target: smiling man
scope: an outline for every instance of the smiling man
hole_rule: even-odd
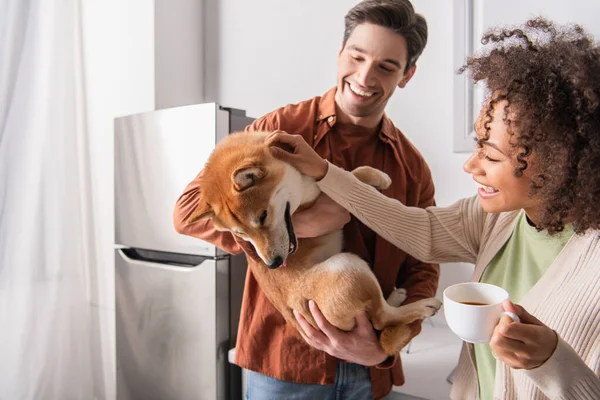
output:
[[[392,186],[383,192],[409,206],[427,207],[434,204],[434,187],[429,169],[421,155],[384,113],[387,102],[397,88],[404,88],[416,72],[416,62],[426,45],[427,27],[425,19],[416,13],[408,0],[366,0],[353,7],[345,16],[345,31],[338,59],[337,85],[321,96],[296,104],[280,108],[256,120],[246,131],[282,131],[300,135],[323,157],[348,171],[365,164],[382,170],[392,178]],[[247,390],[248,399],[360,399],[383,398],[389,394],[393,385],[403,385],[404,379],[398,355],[388,358],[378,343],[376,334],[365,314],[358,315],[355,330],[342,332],[329,325],[320,314],[317,305],[310,307],[322,330],[311,329],[303,320],[299,322],[306,327],[304,338],[300,337],[294,327],[289,326],[264,295],[252,273],[254,265],[260,261],[251,244],[229,233],[215,231],[210,219],[192,224],[185,223],[203,197],[198,188],[202,177],[202,171],[178,200],[174,215],[174,224],[178,232],[208,241],[231,253],[246,252],[249,268],[243,299],[236,352],[236,364],[249,370]],[[368,262],[377,278],[386,297],[397,287],[406,288],[408,296],[404,304],[435,296],[439,277],[439,266],[419,262],[380,237],[326,196],[321,196],[311,208],[293,215],[293,223],[298,237],[317,237],[340,229],[344,231],[344,250],[355,253]],[[419,322],[412,328],[415,336],[420,330]]]
[[[416,71],[416,65],[407,61],[408,53],[407,39],[389,28],[368,21],[355,25],[344,39],[344,44],[338,56],[338,80],[335,95],[336,106],[339,110],[338,121],[371,128],[377,126],[381,123],[388,100],[398,87],[403,89]],[[350,20],[349,25],[353,24],[355,20]]]

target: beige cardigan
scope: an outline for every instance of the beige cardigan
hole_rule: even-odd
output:
[[[582,236],[573,236],[541,279],[523,298],[520,304],[529,312],[557,332],[560,339],[555,352],[545,364],[533,370],[514,370],[497,361],[494,397],[498,399],[521,399],[525,400],[546,399],[599,400],[600,393],[600,232],[590,231]],[[491,214],[484,211],[480,206],[478,196],[461,200],[448,208],[432,207],[425,209],[404,206],[396,200],[385,197],[373,188],[357,180],[352,174],[330,164],[327,175],[318,183],[320,189],[384,238],[421,261],[433,263],[466,262],[475,264],[474,281],[479,280],[488,264],[509,238],[521,211]],[[478,383],[474,363],[473,346],[464,343],[452,390],[452,399],[478,399]]]

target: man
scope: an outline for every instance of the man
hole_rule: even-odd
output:
[[[337,86],[323,95],[298,104],[285,106],[256,120],[246,131],[270,131],[279,130],[301,135],[322,156],[342,168],[350,170],[362,165],[369,165],[384,171],[392,178],[393,185],[383,193],[407,205],[425,207],[434,205],[434,188],[429,169],[419,153],[384,114],[385,106],[397,87],[404,88],[415,73],[415,64],[427,41],[427,26],[423,17],[415,13],[409,0],[365,0],[350,10],[345,18],[345,33],[338,59]],[[379,345],[375,332],[364,314],[357,316],[357,325],[352,332],[342,332],[329,325],[316,306],[310,307],[322,330],[314,330],[299,318],[305,329],[304,340],[288,325],[263,294],[252,273],[253,265],[260,261],[249,243],[214,229],[210,220],[187,225],[186,220],[194,210],[201,196],[198,187],[202,176],[201,172],[178,200],[174,215],[176,231],[210,242],[231,253],[247,252],[249,267],[244,293],[236,351],[236,364],[248,370],[248,399],[319,399],[342,395],[346,399],[384,398],[390,391],[393,384],[402,385],[404,380],[398,356],[388,358]],[[293,216],[294,226],[299,237],[315,237],[343,228],[345,250],[359,255],[371,265],[386,298],[396,286],[406,288],[409,294],[405,303],[435,296],[439,274],[438,265],[424,264],[410,257],[381,238],[328,198],[322,195],[314,206]],[[420,322],[413,326],[414,336],[420,331]]]

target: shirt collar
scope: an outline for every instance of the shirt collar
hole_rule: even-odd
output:
[[[335,95],[338,87],[334,87],[329,90],[321,97],[321,101],[319,102],[318,111],[316,118],[317,122],[327,121],[329,128],[333,127],[337,120],[336,116]],[[379,138],[383,139],[386,138],[392,141],[397,141],[397,137],[396,128],[384,112]]]

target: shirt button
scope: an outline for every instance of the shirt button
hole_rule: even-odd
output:
[[[335,117],[331,116],[327,118],[328,122],[332,122],[334,118]]]
[[[315,134],[313,137],[314,140],[317,140],[317,136],[319,135]]]

